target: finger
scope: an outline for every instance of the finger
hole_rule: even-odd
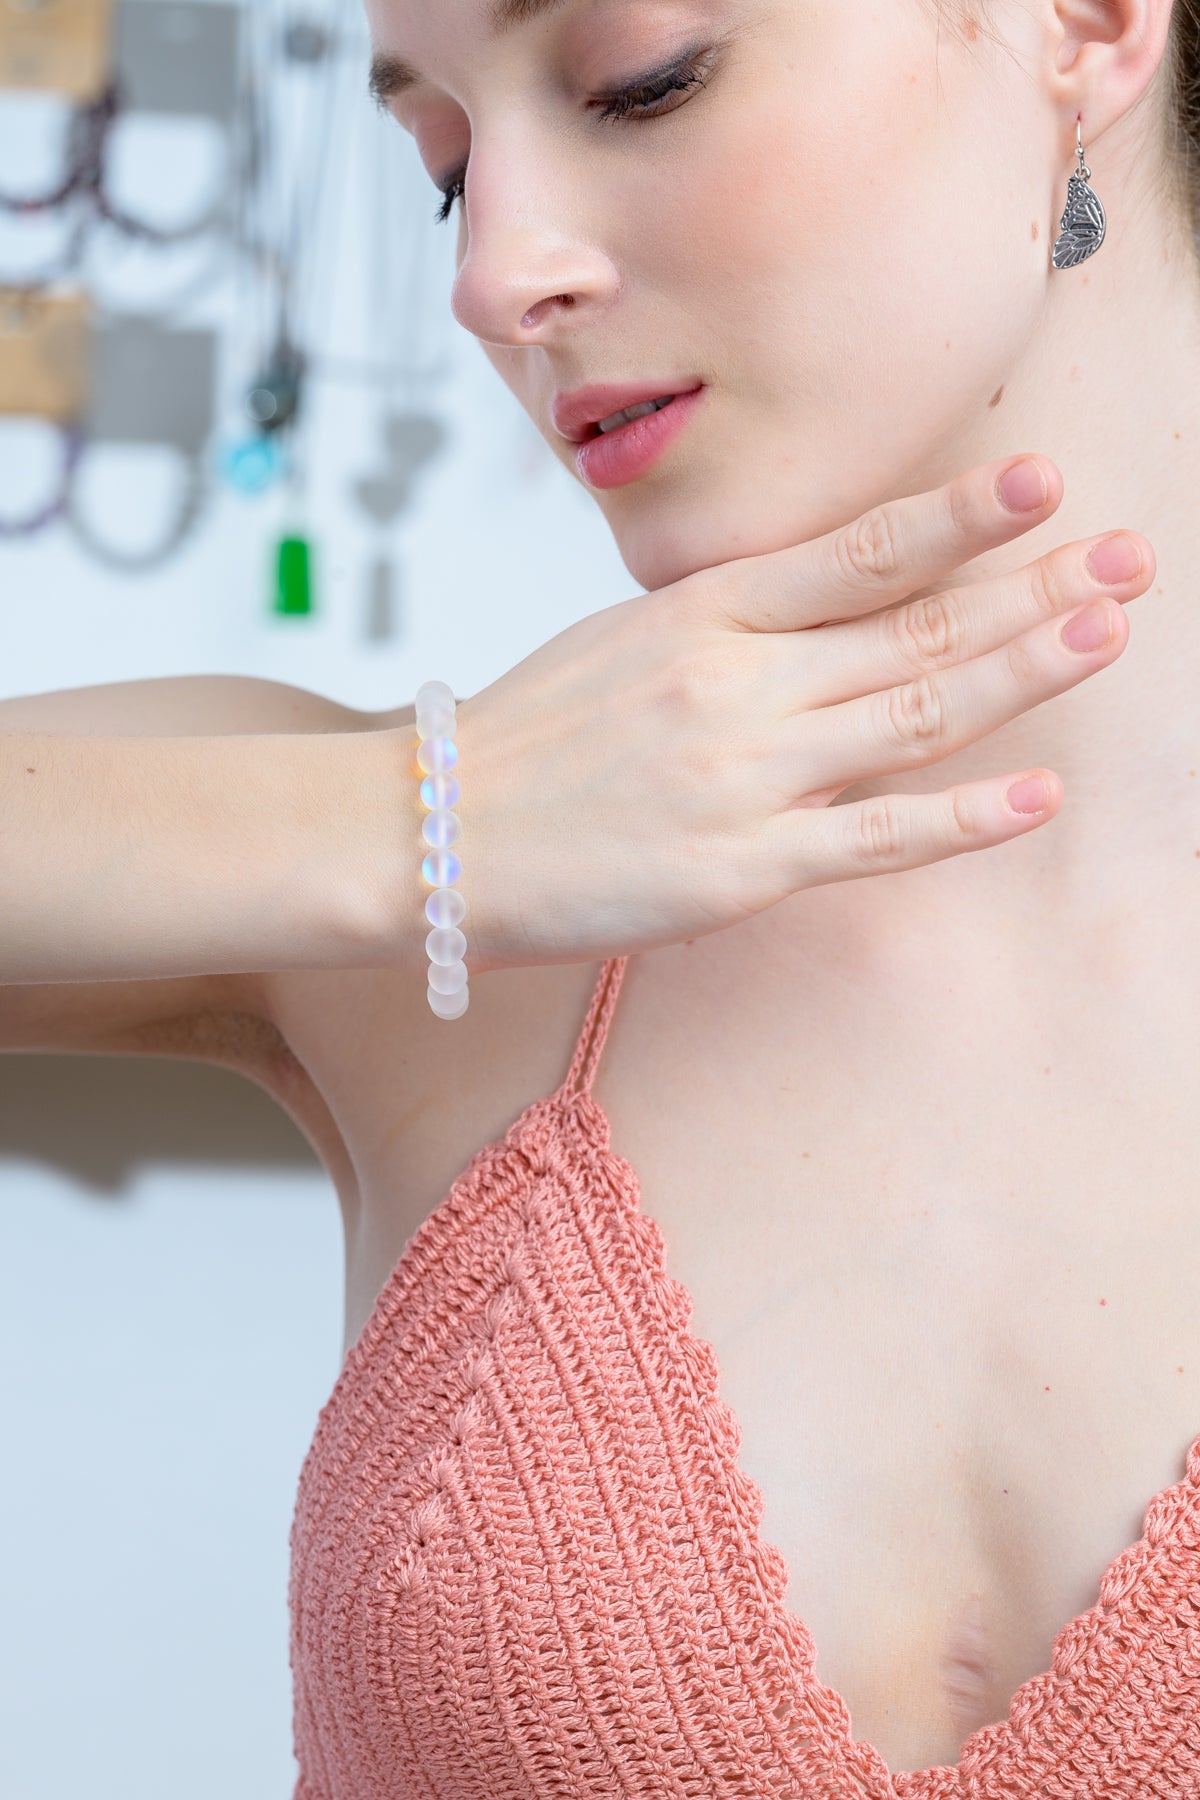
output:
[[[1024,567],[986,581],[925,596],[879,614],[786,640],[780,675],[782,682],[791,677],[789,711],[811,710],[862,695],[977,658],[1037,624],[1106,594],[1123,603],[1147,591],[1156,578],[1156,558],[1150,541],[1136,532],[1117,531],[1057,548]]]
[[[1036,770],[961,784],[936,794],[880,794],[857,803],[817,810],[793,808],[776,815],[770,824],[768,848],[779,864],[780,879],[792,892],[815,886],[915,868],[1006,842],[1036,829],[1058,814],[1064,795],[1062,783],[1052,771]],[[1009,794],[1022,806],[1038,806],[1037,812],[1014,810]]]
[[[839,791],[860,781],[937,762],[1054,695],[1068,690],[1118,658],[1128,640],[1129,624],[1123,608],[1107,597],[1091,604],[1104,610],[1111,635],[1102,646],[1079,653],[1062,642],[1062,629],[1088,608],[1041,624],[994,651],[953,668],[836,705],[801,714],[788,721],[779,736],[780,769],[802,770],[806,792]]]
[[[849,525],[799,545],[725,564],[720,582],[708,584],[709,606],[720,622],[738,629],[782,632],[855,617],[913,593],[989,549],[1007,543],[1050,517],[1061,502],[1064,482],[1055,465],[1043,455],[1013,457],[977,466],[933,491],[881,503]],[[1019,497],[1036,501],[1028,510],[1011,511],[1001,496],[1001,483],[1018,468],[1013,480]],[[1046,498],[1036,502],[1043,481]]]

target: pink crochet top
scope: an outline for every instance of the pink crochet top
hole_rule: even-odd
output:
[[[663,1232],[641,1209],[636,1173],[611,1147],[608,1119],[590,1092],[627,959],[605,963],[564,1083],[518,1116],[504,1137],[479,1151],[405,1246],[323,1407],[299,1478],[289,1589],[298,1800],[960,1800],[1068,1800],[1200,1796],[1200,1435],[1188,1447],[1185,1475],[1148,1503],[1141,1537],[1103,1571],[1095,1604],[1057,1633],[1050,1670],[1021,1684],[1005,1719],[970,1734],[957,1765],[893,1772],[870,1743],[853,1739],[847,1703],[816,1675],[816,1648],[806,1624],[782,1604],[789,1576],[782,1554],[760,1536],[761,1492],[739,1467],[740,1428],[720,1397],[713,1348],[690,1333],[691,1297],[666,1271]]]

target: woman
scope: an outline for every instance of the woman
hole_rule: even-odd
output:
[[[469,1010],[448,1024],[426,1005],[411,707],[368,717],[253,684],[208,689],[181,739],[179,693],[151,721],[157,779],[127,734],[90,747],[31,734],[27,762],[61,784],[9,791],[20,824],[88,783],[135,798],[141,866],[103,861],[103,835],[62,846],[62,881],[94,857],[104,899],[82,924],[13,894],[22,981],[73,979],[136,974],[100,1021],[99,983],[67,1001],[57,1042],[214,1055],[214,1035],[301,1120],[339,1187],[347,1238],[347,1355],[303,1468],[291,1549],[298,1798],[898,1796],[1200,1794],[1200,1341],[1195,909],[1200,621],[1191,603],[1200,364],[1192,99],[1200,73],[1200,18],[1183,0],[992,0],[985,12],[931,0],[571,0],[488,9],[481,0],[367,0],[378,55],[372,80],[459,216],[453,311],[601,506],[643,595],[584,620],[457,707]],[[687,413],[574,462],[596,383],[647,388]],[[1099,251],[1064,269],[1050,255],[1081,148],[1110,222]],[[50,1043],[55,989],[7,988],[7,1042]],[[1058,633],[1097,599],[1111,637],[1072,651]],[[41,730],[97,729],[84,694]],[[36,735],[35,701],[0,722]],[[1123,605],[1146,594],[1135,645]]]

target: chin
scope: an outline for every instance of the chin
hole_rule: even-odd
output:
[[[754,502],[762,506],[764,495],[761,485],[739,493],[726,472],[715,479],[716,502],[695,482],[635,483],[597,498],[612,532],[619,555],[631,576],[650,592],[702,571],[741,559],[790,548],[811,534],[809,521],[800,516],[781,517],[779,511],[755,519]]]
[[[685,520],[677,523],[664,519],[665,508],[641,527],[614,528],[614,536],[623,564],[633,579],[649,592],[662,589],[744,552],[724,551],[714,536],[712,549],[694,533],[687,530]]]

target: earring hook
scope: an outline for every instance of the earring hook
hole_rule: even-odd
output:
[[[1090,169],[1085,165],[1081,124],[1081,114],[1078,114],[1076,124],[1078,171],[1079,177],[1085,181],[1090,179]]]

